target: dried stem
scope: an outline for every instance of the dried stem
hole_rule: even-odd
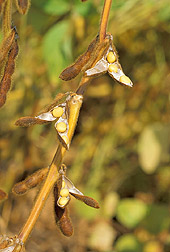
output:
[[[76,91],[77,94],[79,94],[83,95],[86,89],[88,84],[89,84],[90,78],[88,77],[82,77],[82,78]]]
[[[100,41],[101,43],[104,39],[106,35],[106,30],[108,21],[109,13],[112,1],[113,0],[105,0],[105,1],[102,14],[100,26],[99,37],[100,37]]]
[[[44,184],[38,196],[34,206],[27,221],[24,226],[20,232],[18,238],[24,243],[25,243],[29,236],[35,224],[48,197],[50,192],[53,187],[59,176],[59,172],[58,172],[62,163],[63,158],[66,151],[66,149],[60,144],[59,144],[55,154],[52,162],[50,166],[48,175]],[[68,137],[70,142],[74,133],[79,113],[82,103],[82,96],[76,94],[74,99],[73,97],[71,104],[70,102],[70,113]]]
[[[66,149],[60,144],[59,144],[55,154],[52,162],[49,168],[49,172],[45,182],[38,196],[34,206],[27,221],[22,229],[19,234],[19,237],[22,242],[25,243],[29,236],[37,220],[49,194],[59,176],[59,171]],[[76,92],[77,94],[78,99],[74,100],[77,102],[73,104],[71,104],[70,109],[69,129],[68,136],[70,143],[74,133],[78,118],[82,102],[82,97],[91,78],[87,77],[83,77],[79,84],[79,86]],[[99,35],[100,33],[100,41],[101,43],[104,39],[106,34],[106,29],[108,20],[109,12],[112,0],[105,0],[105,2],[102,15]]]
[[[105,0],[105,1],[102,14],[101,20],[99,33],[100,41],[101,43],[105,38],[106,34],[106,30],[108,21],[109,13],[112,1],[113,0]],[[85,91],[87,86],[88,86],[89,82],[91,79],[92,78],[88,77],[83,76],[80,82],[76,92],[77,94],[81,94],[83,95]]]

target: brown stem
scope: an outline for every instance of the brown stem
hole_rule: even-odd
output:
[[[113,0],[105,0],[105,1],[102,14],[100,26],[99,37],[100,37],[100,41],[101,43],[104,39],[106,35],[106,30],[108,21],[109,13],[112,1]]]
[[[105,1],[102,14],[101,20],[99,33],[100,41],[101,43],[105,38],[106,34],[106,30],[108,21],[109,13],[112,1],[113,0],[105,0]],[[83,95],[89,83],[89,82],[91,79],[92,78],[88,77],[83,76],[80,82],[76,92],[77,94],[81,94]]]
[[[25,243],[29,236],[39,216],[49,194],[57,179],[58,179],[60,166],[61,166],[64,155],[66,151],[66,150],[60,143],[55,154],[52,162],[50,166],[48,175],[44,184],[38,196],[34,206],[30,214],[30,215],[21,231],[20,230],[19,236],[18,236],[23,243]],[[84,94],[86,88],[91,78],[87,77],[83,77],[76,92],[78,97],[79,97],[78,100],[71,105],[70,110],[69,130],[68,135],[69,140],[71,143],[72,136],[73,136],[76,125],[78,118],[80,109],[82,102],[82,96],[79,96]],[[101,20],[99,36],[100,36],[100,41],[101,43],[104,39],[106,34],[106,30],[108,19],[110,9],[112,1],[113,0],[105,0],[102,16]]]
[[[80,94],[83,95],[86,89],[88,84],[89,84],[90,78],[88,77],[82,77],[82,78],[76,91],[76,93],[80,95]]]
[[[34,206],[31,212],[29,217],[26,222],[19,234],[18,237],[23,243],[25,243],[29,236],[35,224],[48,197],[50,192],[53,187],[59,176],[59,172],[58,172],[62,163],[63,158],[66,151],[66,150],[60,143],[55,154],[52,162],[50,166],[48,175],[44,184],[38,196]],[[76,95],[71,99],[70,103],[69,120],[69,129],[68,134],[69,142],[71,142],[72,137],[74,133],[78,118],[79,113],[82,103],[82,96],[74,94]]]

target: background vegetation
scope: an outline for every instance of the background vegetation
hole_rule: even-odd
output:
[[[66,238],[61,235],[55,224],[53,213],[53,200],[51,195],[26,247],[28,251],[61,252],[65,251],[74,252],[94,251],[113,252],[170,252],[170,218],[169,214],[170,194],[170,158],[169,154],[170,146],[170,110],[168,106],[170,86],[170,9],[169,0],[113,0],[108,31],[112,33],[124,71],[134,81],[134,87],[130,89],[120,85],[107,75],[93,79],[86,93],[78,124],[71,148],[64,159],[69,171],[69,177],[79,189],[90,196],[95,197],[100,203],[100,210],[91,209],[72,199],[70,212],[75,229],[74,236],[70,238]],[[30,211],[37,189],[31,190],[28,194],[21,197],[16,197],[10,193],[13,185],[39,168],[48,166],[56,149],[57,136],[53,125],[39,126],[28,128],[18,128],[13,124],[20,116],[35,115],[54,98],[57,93],[76,89],[80,77],[66,83],[59,80],[58,76],[61,71],[86,49],[91,39],[95,37],[98,30],[100,15],[104,1],[90,0],[84,3],[79,0],[33,0],[27,16],[21,16],[13,9],[13,20],[18,29],[20,50],[15,73],[13,79],[13,86],[5,106],[0,111],[0,184],[2,189],[9,193],[9,199],[1,204],[0,233],[13,234],[17,233],[22,226]]]

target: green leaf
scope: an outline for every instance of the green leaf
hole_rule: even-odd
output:
[[[149,126],[144,129],[139,139],[138,145],[138,149],[139,159],[142,169],[148,174],[152,174],[156,169],[161,161],[168,161],[169,157],[169,141],[170,143],[169,131],[168,127],[157,123],[154,124]]]
[[[38,0],[34,0],[34,5],[42,10],[46,13],[52,15],[62,15],[70,10],[70,2],[67,0],[40,0],[42,1]]]
[[[166,21],[170,20],[170,7],[169,3],[165,3],[165,6],[162,8],[160,8],[158,15],[160,19],[160,20],[165,21]]]
[[[95,9],[93,3],[90,1],[85,2],[83,3],[79,0],[74,0],[73,8],[74,12],[78,13],[79,15],[86,16],[90,14],[88,13],[93,13],[91,12],[95,11]]]
[[[157,234],[165,230],[168,230],[170,227],[170,221],[169,210],[167,206],[165,205],[158,205],[154,204],[156,205],[150,205],[148,209],[149,209],[148,213],[145,219],[142,221],[141,226],[148,230],[150,233]]]
[[[68,21],[64,21],[59,23],[54,26],[48,31],[44,37],[43,42],[43,55],[48,67],[48,72],[50,79],[52,82],[56,82],[58,76],[61,72],[71,61],[72,50],[72,46],[71,39],[66,38],[68,37],[69,28],[70,26]]]
[[[147,205],[141,201],[136,199],[123,199],[125,200],[121,200],[118,206],[116,215],[118,219],[122,224],[128,228],[133,228],[135,227],[143,220],[147,213],[148,209]]]
[[[142,252],[142,244],[140,243],[139,242],[134,235],[130,234],[126,234],[128,235],[124,235],[120,237],[117,241],[115,246],[116,248],[116,252]]]

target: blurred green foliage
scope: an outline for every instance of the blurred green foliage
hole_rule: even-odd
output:
[[[120,85],[106,75],[93,79],[85,94],[84,101],[74,139],[70,150],[65,157],[65,162],[68,166],[68,176],[81,191],[99,200],[101,209],[93,210],[73,200],[70,211],[75,228],[75,233],[73,237],[67,240],[61,236],[53,223],[53,219],[49,219],[49,211],[43,215],[27,245],[29,251],[65,251],[146,252],[170,252],[170,218],[169,214],[170,194],[170,108],[169,103],[170,81],[170,9],[169,0],[114,0],[111,9],[108,31],[112,33],[124,71],[133,80],[134,86],[132,90]],[[68,83],[60,81],[58,77],[60,72],[85,50],[90,42],[98,33],[100,15],[104,1],[94,0],[89,0],[83,3],[78,0],[40,0],[34,0],[26,17],[22,17],[14,10],[13,16],[19,35],[20,52],[17,62],[17,67],[13,81],[13,86],[5,106],[0,111],[0,185],[6,192],[10,192],[13,184],[39,168],[46,167],[50,164],[57,145],[57,137],[53,125],[39,126],[28,128],[16,128],[14,123],[20,116],[35,115],[45,106],[50,103],[57,93],[75,90],[80,80],[80,76]],[[1,208],[0,231],[4,233],[17,232],[28,216],[36,190],[24,197],[18,198],[11,195]]]

